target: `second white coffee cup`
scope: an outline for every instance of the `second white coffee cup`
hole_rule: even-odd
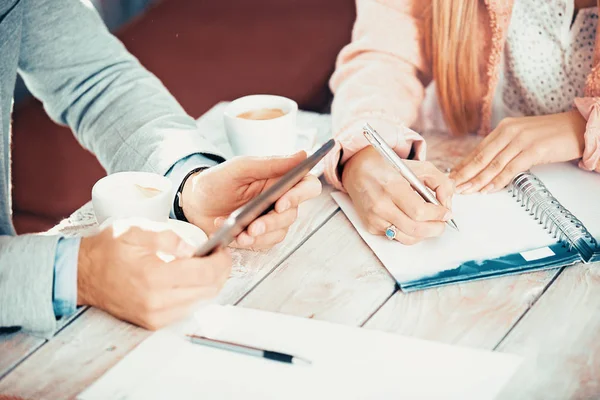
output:
[[[271,95],[250,95],[235,100],[228,105],[224,113],[224,122],[229,142],[235,155],[268,156],[288,155],[300,150],[310,150],[316,137],[313,130],[300,130],[297,126],[298,105],[295,101],[281,96]],[[239,115],[257,110],[281,110],[283,115],[268,119],[253,119],[241,118]]]

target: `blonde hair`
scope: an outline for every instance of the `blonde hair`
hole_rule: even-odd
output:
[[[431,61],[433,78],[436,83],[438,97],[445,120],[448,126],[454,134],[463,134],[477,130],[480,118],[480,85],[478,54],[478,0],[431,0],[431,5],[425,17],[425,49],[427,58]]]

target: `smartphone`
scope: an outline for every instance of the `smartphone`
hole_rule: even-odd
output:
[[[286,174],[278,181],[268,189],[232,213],[226,220],[221,228],[196,250],[195,257],[201,257],[206,256],[219,249],[227,246],[255,220],[259,217],[273,210],[276,201],[303,179],[317,163],[325,157],[334,147],[335,141],[331,139],[309,157]]]

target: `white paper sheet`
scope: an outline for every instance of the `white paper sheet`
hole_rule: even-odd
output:
[[[582,170],[572,163],[558,163],[556,164],[545,165],[532,168],[531,172],[541,179],[549,190],[559,202],[579,219],[596,239],[600,239],[600,174],[595,172],[590,172]]]
[[[457,196],[453,199],[453,216],[461,232],[457,232],[447,227],[442,237],[426,240],[413,246],[406,246],[396,241],[390,241],[384,237],[371,234],[367,232],[350,199],[346,194],[338,192],[331,194],[363,239],[399,283],[431,275],[435,273],[459,267],[464,262],[490,259],[513,253],[517,253],[550,245],[556,242],[515,200],[509,192],[505,190],[494,194]]]
[[[348,327],[325,322],[229,306],[212,306],[205,307],[197,315],[197,333],[217,338],[301,356],[312,361],[310,366],[285,364],[188,343],[182,335],[172,331],[157,332],[135,349],[123,360],[78,397],[85,400],[108,399],[138,400],[169,399],[396,399],[493,399],[518,368],[521,358],[512,355],[440,344],[366,329]]]

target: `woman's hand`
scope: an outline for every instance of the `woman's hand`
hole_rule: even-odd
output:
[[[502,120],[496,129],[488,135],[472,153],[456,166],[450,176],[456,183],[458,193],[470,194],[478,191],[485,193],[498,191],[508,185],[514,176],[536,165],[557,162],[574,160],[582,157],[584,146],[584,136],[586,121],[576,109],[568,112],[543,116],[508,118]]]
[[[421,161],[405,161],[416,175],[430,188],[435,191],[438,199],[444,206],[438,206],[425,202],[412,188],[402,175],[386,162],[376,150],[369,146],[355,154],[344,166],[342,181],[368,231],[373,234],[383,235],[390,225],[394,225],[398,231],[395,239],[408,246],[417,243],[426,238],[440,236],[444,230],[445,224],[452,216],[450,210],[454,187],[452,181],[430,163]]]

